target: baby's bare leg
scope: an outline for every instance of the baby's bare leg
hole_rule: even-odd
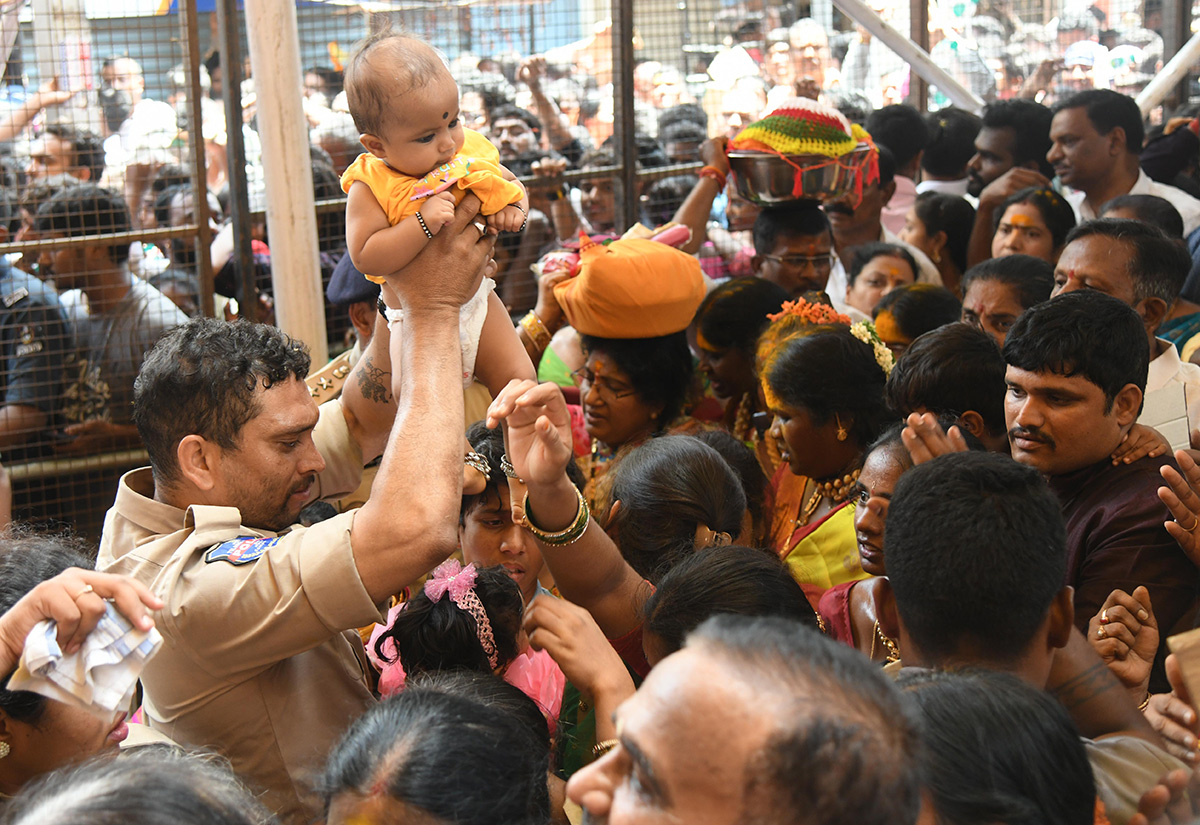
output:
[[[481,333],[475,368],[476,375],[494,397],[513,379],[525,379],[536,380],[536,371],[522,343],[500,298],[493,291],[488,298],[488,313]]]

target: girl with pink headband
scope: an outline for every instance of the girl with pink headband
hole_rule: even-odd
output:
[[[502,567],[480,568],[451,558],[435,569],[420,591],[412,599],[391,609],[387,626],[377,626],[367,646],[369,657],[380,671],[379,692],[385,697],[402,691],[408,674],[436,671],[465,670],[495,673],[526,692],[551,720],[557,717],[565,678],[546,653],[535,654],[536,663],[528,662],[528,644],[520,627],[525,606],[519,586]],[[538,674],[530,674],[531,665],[541,663]]]

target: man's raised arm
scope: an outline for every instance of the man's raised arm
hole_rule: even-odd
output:
[[[459,310],[477,290],[494,244],[494,235],[487,234],[474,219],[480,202],[471,194],[457,207],[455,218],[389,283],[406,311],[402,331],[390,336],[377,324],[377,333],[347,384],[346,415],[367,459],[371,457],[370,445],[386,408],[394,405],[395,416],[369,500],[357,513],[351,532],[351,542],[359,573],[371,596],[380,602],[445,559],[456,547],[462,478],[463,450]],[[399,386],[398,398],[390,399],[392,386]],[[399,365],[398,381],[391,375],[393,365]],[[385,391],[388,402],[378,400]]]

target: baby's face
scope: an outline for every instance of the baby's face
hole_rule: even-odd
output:
[[[452,159],[463,146],[464,134],[459,115],[458,86],[448,72],[443,72],[423,87],[413,89],[396,99],[392,105],[395,113],[385,135],[378,135],[378,146],[368,146],[372,153],[384,160],[394,169],[412,177],[420,178]]]

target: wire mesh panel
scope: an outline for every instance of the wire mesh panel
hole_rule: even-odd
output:
[[[38,2],[0,5],[0,31],[8,49],[0,111],[0,161],[3,165],[4,262],[0,265],[0,388],[0,452],[12,485],[14,516],[27,520],[66,523],[95,536],[122,471],[145,461],[132,419],[133,380],[145,354],[161,334],[200,310],[195,201],[206,193],[192,176],[190,91],[193,74],[188,70],[186,41],[178,14],[158,14],[160,3],[138,0]]]

